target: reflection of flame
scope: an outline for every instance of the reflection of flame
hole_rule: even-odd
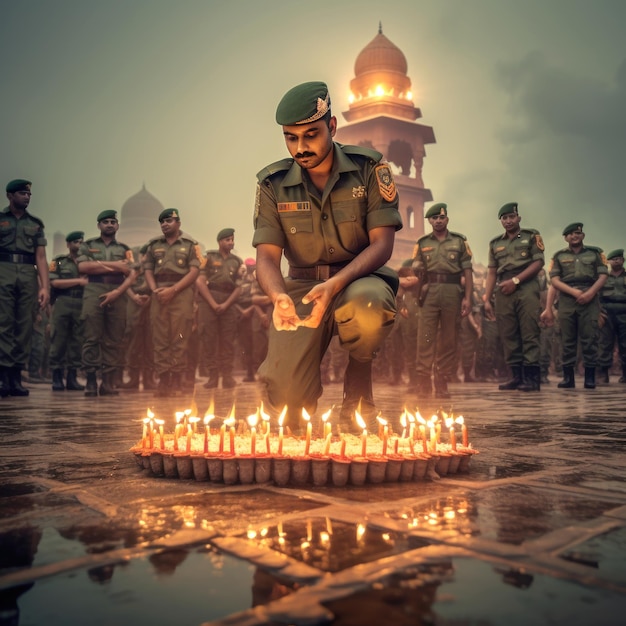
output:
[[[365,525],[361,523],[358,523],[356,531],[356,535],[357,541],[360,541],[365,533],[366,529]]]
[[[330,541],[330,534],[325,531],[321,531],[320,534],[320,541],[322,545],[327,545]]]
[[[255,539],[257,535],[256,531],[253,529],[249,529],[247,532],[247,538],[250,539]]]

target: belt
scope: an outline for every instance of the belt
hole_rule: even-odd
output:
[[[182,278],[183,274],[178,274],[174,272],[162,272],[154,275],[154,277],[157,284],[160,285],[164,283],[169,283],[173,284],[178,282]]]
[[[427,282],[433,284],[433,283],[454,284],[459,285],[461,281],[461,274],[435,273],[437,272],[427,272]]]
[[[58,291],[60,292],[55,294],[55,298],[67,297],[71,298],[82,299],[83,295],[82,291],[82,287],[80,293],[76,292],[77,293],[67,293],[67,292],[72,290],[60,290]]]
[[[2,252],[0,255],[0,262],[4,262],[20,264],[29,264],[33,265],[36,263],[34,254],[22,253],[8,253]]]
[[[232,293],[235,289],[237,285],[230,284],[232,285],[224,284],[225,285],[219,284],[213,284],[209,283],[208,286],[209,291],[216,291],[226,293]]]
[[[114,275],[89,275],[89,283],[95,283],[113,285],[120,285],[124,282],[125,278],[122,274],[116,274]]]
[[[511,270],[503,272],[502,273],[497,275],[497,278],[498,282],[502,282],[502,281],[511,279],[516,276],[520,274],[525,268],[525,267],[521,268],[518,268],[514,270]]]
[[[316,280],[323,281],[333,276],[346,266],[343,264],[327,265],[322,264],[311,267],[300,268],[290,266],[288,274],[289,277],[295,279]]]

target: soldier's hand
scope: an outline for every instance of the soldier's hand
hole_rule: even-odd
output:
[[[595,294],[590,295],[590,292],[581,292],[576,299],[576,303],[579,304],[588,304],[595,296]]]
[[[500,292],[505,295],[511,295],[517,289],[517,285],[510,279],[500,282],[499,288]]]
[[[312,303],[313,305],[310,315],[303,319],[300,325],[310,328],[318,328],[334,294],[330,280],[315,285],[302,299],[303,304],[308,304]]]
[[[466,317],[471,311],[471,304],[469,300],[470,299],[463,298],[462,302],[461,303],[461,315],[462,317]]]
[[[545,309],[540,315],[540,322],[544,324],[546,327],[550,327],[554,325],[554,317],[553,312],[549,309]]]
[[[291,298],[286,294],[280,294],[275,301],[272,315],[272,319],[275,327],[278,330],[295,330],[301,325],[301,321],[296,312],[295,306]]]
[[[490,301],[486,300],[485,299],[484,306],[484,313],[486,318],[490,321],[495,321],[496,319],[493,307]]]
[[[121,294],[121,292],[117,289],[113,290],[99,296],[100,302],[100,307],[104,308],[106,306],[116,301]]]

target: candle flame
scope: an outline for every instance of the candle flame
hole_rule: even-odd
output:
[[[419,412],[419,410],[418,409],[415,416],[417,421],[422,424],[425,424],[426,422]]]
[[[433,414],[430,421],[433,425],[437,423],[439,419],[437,415],[435,414]]]
[[[376,419],[377,419],[380,425],[384,426],[388,424],[388,421],[379,415]]]
[[[192,410],[190,407],[189,409],[184,409],[186,410],[182,413],[186,416],[189,417],[191,415],[192,411]]]
[[[205,426],[209,424],[215,417],[215,415],[211,413],[208,412],[208,409],[206,414],[205,412],[204,421]]]
[[[330,416],[332,411],[332,408],[323,414],[321,418],[324,423],[326,423]]]
[[[146,413],[148,418],[150,418],[150,419],[155,417],[155,415],[151,409],[149,408],[148,408]]]
[[[247,421],[250,427],[253,428],[257,425],[258,418],[258,414],[252,414],[248,416]]]
[[[303,409],[302,407],[302,418],[306,421],[308,422],[311,419],[309,414],[304,407]]]
[[[362,428],[365,432],[366,426],[366,424],[362,417],[358,411],[355,411],[355,416],[357,423],[361,429]]]
[[[285,419],[288,408],[287,405],[285,405],[282,410],[279,416],[278,420],[279,426],[283,426],[284,419]]]
[[[445,424],[447,428],[448,428],[452,427],[454,423],[454,419],[449,417],[446,417],[445,420]]]
[[[205,415],[213,415],[214,417],[214,399],[212,398],[206,412],[205,411]]]
[[[260,407],[259,412],[263,421],[265,421],[269,422],[270,420],[270,416],[264,409],[263,401],[262,400]]]
[[[455,422],[461,425],[464,423],[464,419],[463,416],[460,416],[456,418]]]
[[[406,408],[400,418],[400,423],[403,428],[405,428],[407,424],[407,420],[406,415],[407,413]]]
[[[235,420],[235,404],[233,404],[228,419],[231,419],[232,417],[233,423]]]
[[[175,414],[176,421],[177,423],[181,421],[182,420],[184,416],[184,412],[177,411]]]
[[[226,419],[224,420],[224,424],[229,425],[227,426],[232,427],[235,425],[236,421],[235,417],[231,415]]]
[[[146,425],[151,422],[151,418],[149,417],[147,417],[142,420],[145,425]]]
[[[160,426],[160,425],[164,425],[165,421],[166,420],[158,419],[153,420]]]

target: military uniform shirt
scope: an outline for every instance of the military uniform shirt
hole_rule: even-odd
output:
[[[464,236],[454,232],[448,231],[446,238],[440,241],[431,233],[419,238],[415,250],[413,267],[416,272],[422,271],[451,274],[460,274],[463,270],[472,268],[472,261],[471,252]]]
[[[590,246],[583,246],[580,252],[577,255],[568,248],[563,249],[554,254],[551,265],[549,274],[551,278],[558,277],[569,286],[577,288],[583,288],[591,286],[597,279],[600,274],[609,274],[601,249]]]
[[[49,265],[49,275],[50,281],[61,279],[75,279],[80,277],[80,275],[77,264],[70,255],[59,255],[52,260]],[[83,286],[75,286],[75,287],[63,289],[52,287],[51,300],[54,301],[57,297],[65,295],[75,297],[82,296],[83,290]]]
[[[209,290],[213,289],[226,292],[232,292],[238,285],[238,271],[243,262],[239,257],[230,253],[225,259],[218,250],[206,252],[206,263],[204,268]]]
[[[37,246],[46,246],[47,242],[44,232],[44,223],[39,219],[26,212],[19,220],[12,214],[9,207],[5,207],[0,213],[0,252],[15,253],[34,253]]]
[[[403,225],[398,210],[398,197],[388,165],[380,162],[382,155],[370,149],[334,143],[334,167],[322,195],[317,190],[293,159],[285,159],[269,166],[258,174],[257,196],[255,210],[253,246],[265,243],[273,244],[284,249],[285,256],[292,267],[305,268],[323,264],[347,264],[369,245],[369,231],[375,227],[392,226],[398,231]]]
[[[156,283],[162,285],[166,283],[174,284],[188,273],[189,268],[194,267],[200,268],[203,263],[203,259],[199,251],[199,247],[196,241],[181,235],[171,246],[163,236],[150,240],[143,265],[144,269],[153,271]]]
[[[134,260],[133,252],[126,244],[120,243],[114,240],[108,245],[100,237],[87,240],[80,246],[77,259],[77,263],[88,261],[122,261],[127,260],[132,263]],[[108,272],[103,276],[120,276],[124,277],[124,274],[120,272]]]
[[[488,267],[495,268],[498,276],[510,273],[514,275],[518,274],[531,263],[537,260],[544,261],[544,247],[542,239],[538,231],[534,229],[521,229],[515,238],[509,239],[506,233],[490,240]]]
[[[622,271],[618,276],[613,275],[609,273],[608,279],[602,288],[600,294],[602,303],[622,303],[622,305],[626,306],[626,271]]]

